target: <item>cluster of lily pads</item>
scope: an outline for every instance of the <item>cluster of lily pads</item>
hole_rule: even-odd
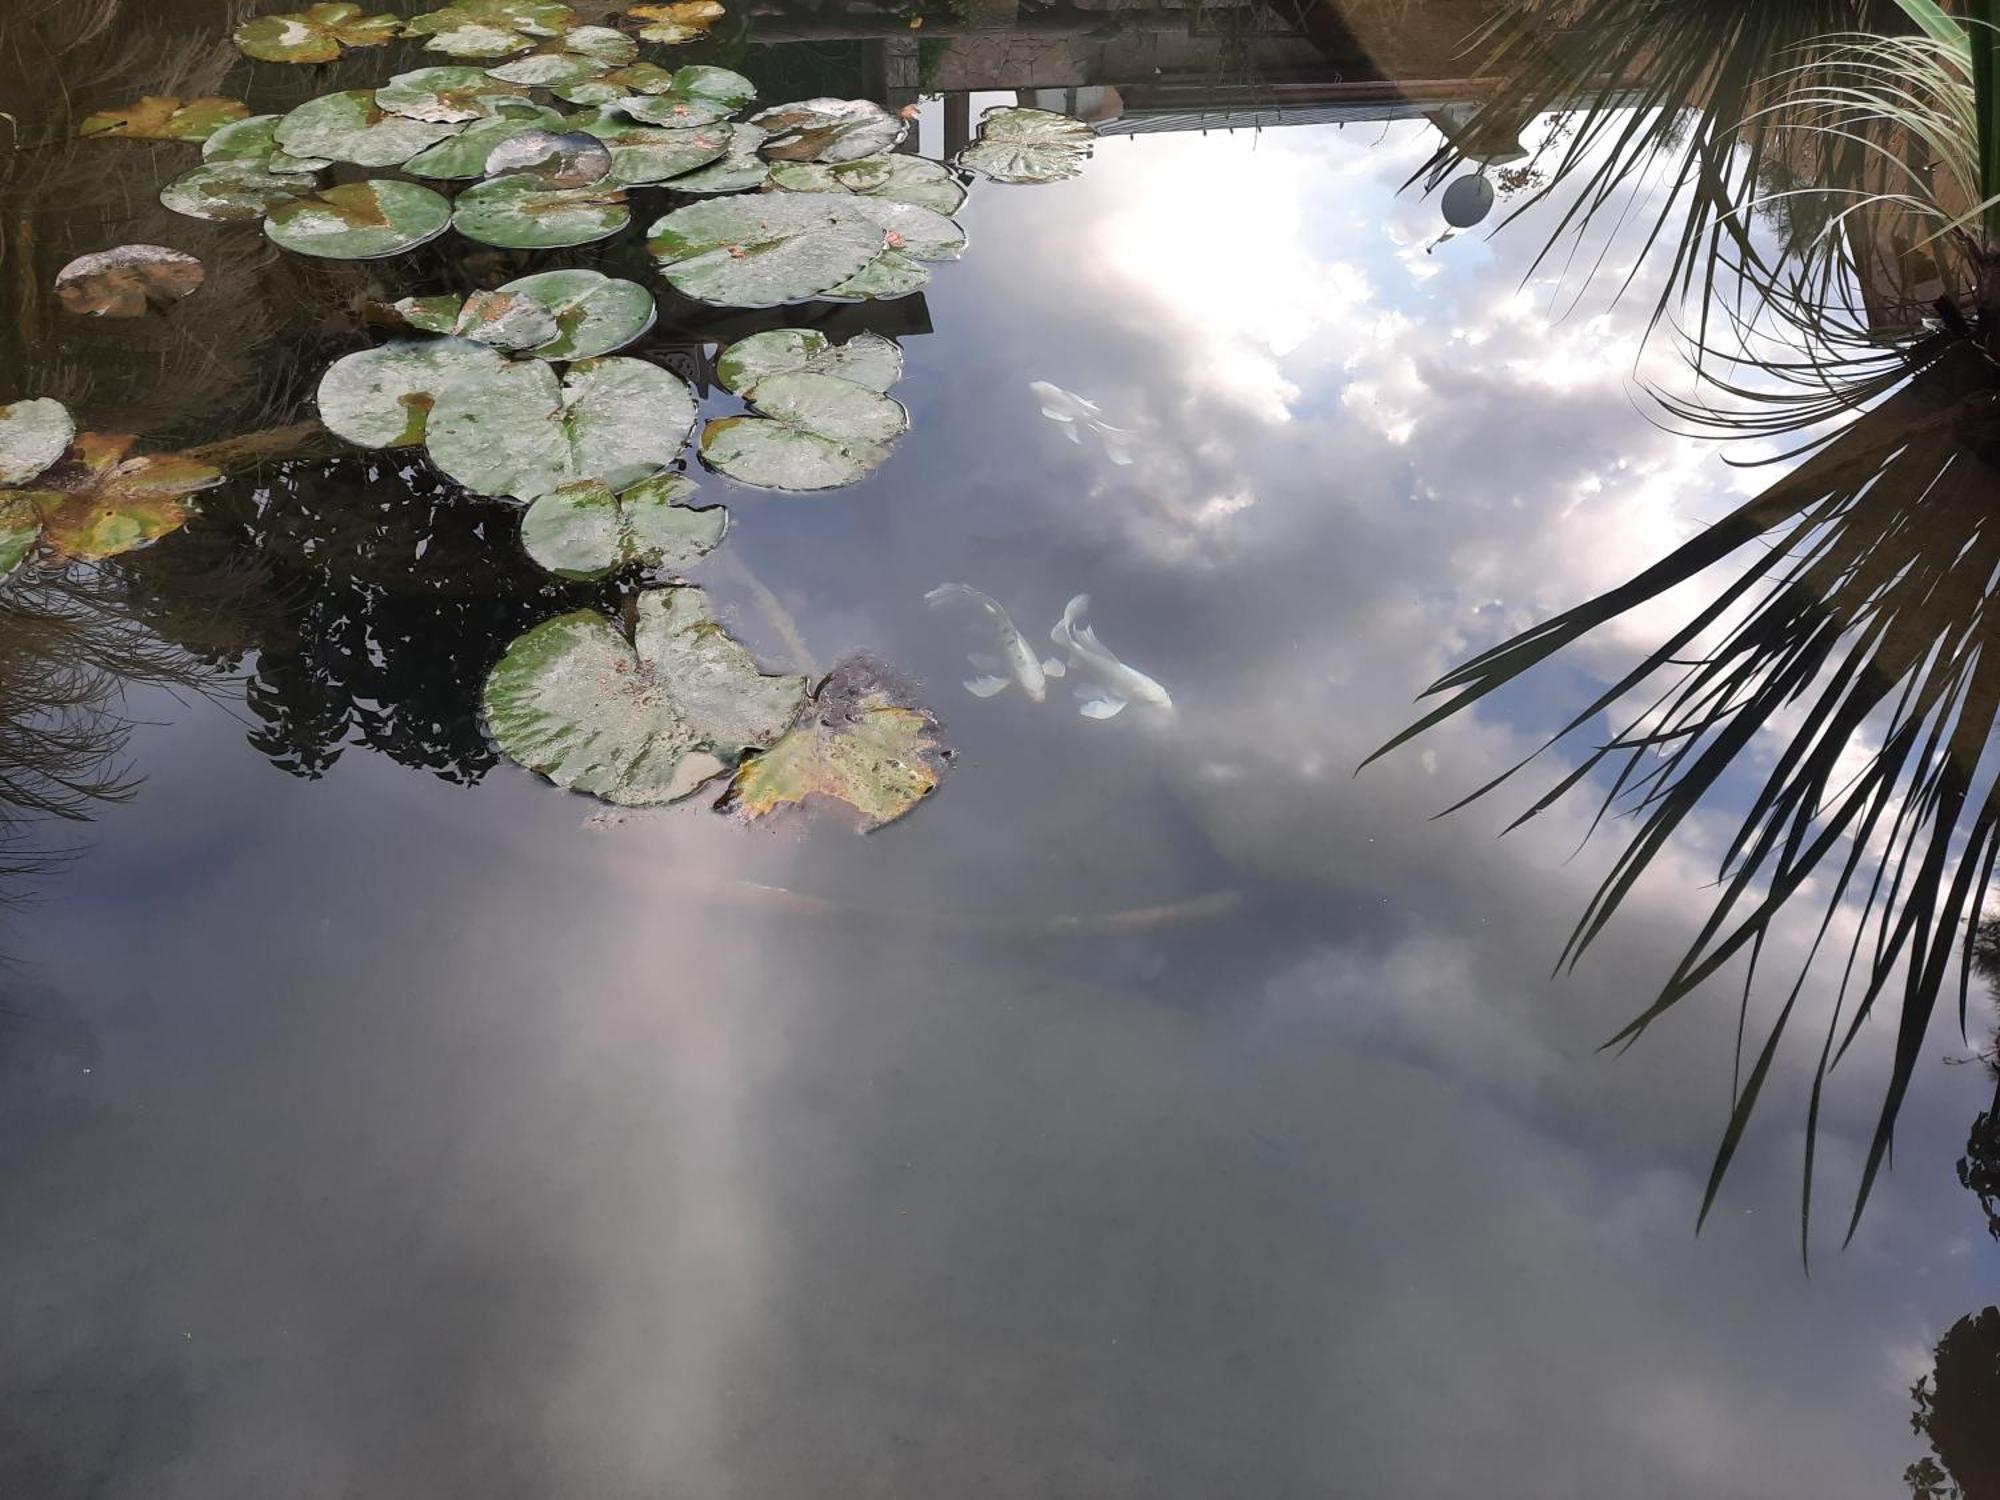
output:
[[[344,3],[246,22],[235,38],[245,54],[271,62],[317,62],[407,36],[456,60],[307,101],[283,115],[253,115],[238,101],[153,99],[85,121],[84,134],[201,141],[203,161],[162,190],[166,207],[207,220],[257,222],[280,247],[330,259],[370,259],[409,250],[447,231],[510,250],[595,243],[629,226],[633,190],[664,189],[682,196],[645,235],[664,281],[685,298],[729,308],[904,297],[926,286],[931,265],[963,254],[964,172],[899,151],[910,119],[866,100],[812,98],[758,110],[751,80],[719,66],[659,67],[638,58],[638,43],[692,41],[723,12],[715,0],[632,7],[621,27],[584,25],[568,6],[545,0],[462,0],[403,22]],[[467,295],[405,297],[391,306],[403,333],[335,361],[318,386],[319,415],[329,430],[364,449],[415,448],[466,491],[520,505],[520,541],[533,560],[564,580],[644,575],[626,623],[587,609],[538,624],[510,645],[484,688],[486,721],[503,752],[558,784],[624,804],[670,803],[728,776],[724,802],[754,817],[818,793],[848,803],[870,827],[900,816],[936,784],[945,761],[932,718],[880,669],[849,661],[820,681],[764,672],[678,574],[724,541],[727,510],[699,505],[680,458],[698,419],[695,392],[672,370],[617,352],[644,336],[656,317],[648,289],[590,269],[548,271]],[[697,446],[708,468],[762,489],[803,492],[849,485],[880,464],[910,419],[889,393],[904,369],[897,344],[868,332],[836,345],[814,329],[780,328],[729,345],[715,373],[748,410],[708,421]],[[990,110],[959,165],[1007,183],[1074,176],[1094,137],[1086,125],[1043,110]],[[327,173],[356,167],[372,175],[323,187]]]

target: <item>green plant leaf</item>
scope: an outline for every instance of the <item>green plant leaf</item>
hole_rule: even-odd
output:
[[[771,165],[768,179],[774,189],[795,192],[843,192],[917,205],[946,216],[955,213],[965,200],[966,188],[947,166],[927,158],[898,153],[868,157],[846,163],[778,162]]]
[[[55,279],[55,291],[63,306],[71,312],[98,317],[132,318],[163,310],[201,287],[206,275],[200,259],[177,249],[154,245],[126,245],[80,257],[63,266]]]
[[[1051,111],[1003,106],[987,110],[981,118],[978,137],[958,155],[957,163],[1002,183],[1039,184],[1077,176],[1098,138],[1088,124]]]
[[[8,578],[18,571],[40,539],[42,532],[41,513],[31,500],[20,494],[0,494],[0,581]]]
[[[684,296],[724,306],[765,307],[808,299],[853,277],[886,248],[883,230],[847,199],[826,195],[767,194],[713,199],[685,205],[653,223],[647,241],[667,281]]]
[[[604,142],[611,151],[613,179],[629,187],[673,180],[718,160],[730,150],[734,127],[720,124],[686,129],[671,129],[644,125],[594,109],[575,113],[566,122],[568,128],[593,135]]]
[[[558,330],[551,338],[531,351],[540,358],[557,361],[576,361],[610,353],[641,338],[655,322],[656,310],[652,293],[641,285],[580,268],[539,273],[507,282],[498,290],[530,296],[551,309]]]
[[[693,65],[681,68],[672,75],[666,87],[637,92],[601,105],[606,114],[622,115],[638,122],[672,128],[686,128],[724,121],[756,99],[755,85],[741,74],[717,67]]]
[[[853,208],[879,225],[883,231],[888,249],[914,260],[927,261],[946,261],[959,259],[966,245],[966,233],[954,220],[920,205],[878,196],[854,195],[846,200]]]
[[[471,339],[503,352],[522,352],[555,338],[559,329],[554,312],[539,300],[515,291],[475,291],[466,298],[451,331],[457,336]]]
[[[294,158],[322,158],[369,167],[399,166],[419,152],[463,131],[464,123],[419,121],[378,108],[372,90],[350,90],[317,97],[296,107],[280,120],[273,131],[279,147]]]
[[[750,120],[768,133],[761,152],[771,161],[814,161],[832,163],[851,161],[894,150],[908,133],[909,121],[868,100],[821,97],[774,106],[752,116]]]
[[[304,11],[269,15],[250,20],[237,28],[233,38],[240,51],[256,60],[292,64],[312,64],[336,61],[345,49],[385,45],[401,34],[401,18],[392,13],[365,14],[361,5],[350,3],[324,3],[308,6]]]
[[[374,104],[380,110],[412,120],[461,125],[504,117],[508,110],[531,104],[526,85],[506,82],[480,68],[469,66],[432,66],[397,74],[374,90]]]
[[[619,65],[632,63],[637,55],[637,43],[621,32],[600,26],[581,26],[542,43],[527,55],[490,69],[491,76],[511,83],[559,89],[599,77]]]
[[[766,376],[745,393],[756,415],[717,419],[706,424],[699,449],[704,463],[742,483],[784,492],[809,492],[853,484],[887,457],[888,444],[908,428],[908,414],[901,404],[862,384],[830,375],[796,372]]]
[[[281,117],[265,113],[220,125],[201,145],[204,162],[248,162],[274,174],[310,174],[330,166],[331,162],[323,158],[296,158],[281,150],[276,140],[275,129]]]
[[[673,87],[674,71],[648,63],[640,62],[568,83],[551,85],[557,97],[578,105],[597,106],[634,95],[660,93]]]
[[[336,186],[309,198],[299,198],[274,207],[265,221],[265,233],[275,244],[302,254],[331,259],[354,260],[379,258],[408,250],[439,236],[452,221],[451,203],[428,188],[392,179],[372,179]]]
[[[424,441],[431,412],[445,392],[461,384],[491,378],[507,364],[494,349],[466,339],[447,337],[421,340],[399,340],[344,356],[329,367],[318,386],[317,403],[321,421],[330,431],[356,445],[372,449],[409,446]]]
[[[629,806],[676,802],[738,763],[746,752],[774,744],[789,726],[807,689],[804,677],[764,675],[748,652],[714,621],[703,591],[689,586],[647,591],[638,597],[636,627],[630,639],[606,616],[587,609],[546,621],[515,640],[488,678],[483,695],[487,721],[497,744],[510,758],[561,786]]]
[[[430,415],[426,444],[433,462],[456,482],[479,494],[529,501],[571,482],[593,478],[618,491],[668,469],[677,458],[696,418],[695,398],[685,382],[673,372],[641,360],[616,356],[575,363],[561,379],[547,363],[537,360],[508,364],[444,391]]]
[[[801,372],[836,376],[885,394],[903,375],[903,355],[898,344],[874,332],[863,332],[836,346],[821,331],[805,329],[775,329],[749,336],[727,346],[715,363],[716,377],[726,389],[742,395],[768,376]]]
[[[930,280],[929,268],[897,250],[886,250],[858,275],[820,294],[825,301],[852,302],[896,299],[922,291]]]
[[[260,163],[246,160],[229,160],[197,166],[169,182],[160,193],[160,203],[176,213],[213,222],[247,222],[260,220],[282,205],[313,195],[318,184],[315,174],[295,171],[273,172]]]
[[[449,6],[412,17],[404,26],[405,36],[427,36],[426,49],[466,59],[498,60],[529,51],[539,39],[559,36],[580,25],[575,11],[555,0],[457,0]]]
[[[602,140],[586,132],[535,131],[513,137],[497,146],[489,155],[486,166],[489,177],[520,177],[546,188],[575,188],[593,186],[611,175],[613,164],[610,151]]]
[[[628,201],[621,187],[609,182],[578,188],[548,188],[527,177],[500,177],[479,183],[460,193],[450,220],[460,234],[482,243],[509,248],[554,248],[593,242],[617,233],[631,221]]]
[[[418,153],[403,164],[402,170],[411,175],[440,180],[474,179],[485,175],[487,161],[498,146],[530,132],[561,130],[563,117],[553,109],[531,105],[522,110],[510,110],[499,119],[476,122],[462,132]]]
[[[721,805],[753,819],[821,797],[844,805],[858,816],[862,831],[873,831],[906,815],[939,784],[947,761],[932,714],[908,701],[907,691],[869,663],[856,659],[836,666],[801,709],[798,722],[773,747],[743,761]]]
[[[65,405],[51,398],[41,397],[0,406],[0,486],[14,487],[29,483],[60,460],[76,435],[74,420]]]
[[[728,516],[725,507],[692,508],[683,503],[697,488],[682,474],[663,474],[616,492],[596,479],[572,482],[536,499],[522,515],[521,539],[531,559],[558,577],[574,580],[594,579],[633,565],[666,572],[686,568],[715,549],[727,534]]]
[[[673,191],[693,195],[709,195],[745,192],[762,186],[767,176],[767,165],[757,152],[765,133],[758,127],[745,122],[729,125],[729,140],[725,155],[708,165],[671,178]]]

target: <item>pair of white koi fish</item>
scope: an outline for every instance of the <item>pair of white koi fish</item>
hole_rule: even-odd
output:
[[[1099,641],[1092,626],[1082,622],[1090,607],[1089,595],[1072,597],[1050,635],[1062,655],[1043,659],[1034,651],[1004,608],[990,597],[961,583],[946,583],[930,591],[924,598],[933,607],[960,600],[974,604],[986,617],[996,637],[997,654],[975,653],[968,658],[979,673],[962,684],[974,696],[988,698],[1016,686],[1033,702],[1044,702],[1049,678],[1063,678],[1074,669],[1079,679],[1074,688],[1083,716],[1095,719],[1111,719],[1134,700],[1160,708],[1172,708],[1172,700],[1163,685],[1122,661]]]

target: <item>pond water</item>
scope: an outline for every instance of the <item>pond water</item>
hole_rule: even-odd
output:
[[[910,430],[865,479],[818,495],[771,494],[686,466],[732,521],[726,546],[685,571],[767,670],[820,672],[859,653],[909,683],[954,754],[938,789],[907,817],[862,837],[831,807],[757,824],[691,805],[616,809],[511,764],[481,723],[480,685],[511,640],[545,618],[618,600],[618,586],[557,583],[520,553],[513,505],[463,494],[421,459],[333,444],[235,469],[187,528],[119,559],[21,579],[9,757],[76,737],[84,776],[130,775],[78,825],[20,813],[0,998],[0,1495],[43,1497],[686,1497],[1891,1496],[1919,1455],[1909,1396],[1946,1328],[1993,1300],[2000,1253],[1954,1166],[1992,1089],[1950,1016],[1937,1017],[1884,1174],[1849,1245],[1839,1239],[1880,1100],[1866,1083],[1829,1092],[1817,1142],[1828,1207],[1801,1268],[1797,1189],[1811,1057],[1782,1059],[1702,1233],[1694,1225],[1731,1098],[1738,997],[1725,977],[1621,1053],[1598,1050],[1650,998],[1706,918],[1725,820],[1696,820],[1572,974],[1549,971],[1618,845],[1567,802],[1500,839],[1544,781],[1432,818],[1526,753],[1662,629],[1641,611],[1549,671],[1354,774],[1452,664],[1639,571],[1765,482],[1652,419],[1637,384],[1672,361],[1644,338],[1668,266],[1641,247],[1657,183],[1624,185],[1632,221],[1585,254],[1541,262],[1534,220],[1446,239],[1437,199],[1405,187],[1440,141],[1420,111],[1379,100],[1239,129],[1108,124],[1079,177],[1036,186],[971,182],[965,254],[904,300],[745,314],[663,300],[660,325],[626,353],[701,377],[727,339],[786,323],[896,338]],[[587,265],[660,287],[640,241],[670,196],[635,192],[637,228],[605,243],[524,254],[447,238],[387,261],[323,263],[152,204],[194,146],[67,139],[16,155],[7,187],[7,400],[46,395],[158,452],[306,422],[325,365],[380,338],[360,303]],[[266,112],[432,61],[406,41],[317,69],[242,63],[214,6],[97,3],[98,27],[28,4],[2,22],[20,135],[145,94],[224,93]],[[1036,651],[1077,594],[1108,647],[1172,697],[1089,718],[1065,681],[973,697],[978,618],[924,600],[953,581],[999,600]],[[201,255],[208,284],[171,311],[121,323],[64,313],[47,290],[70,257],[137,241]],[[879,57],[809,36],[729,44],[764,99],[867,92]],[[1004,77],[931,96],[917,80],[917,150],[939,157],[955,111],[1017,102]],[[1095,402],[1112,437],[1049,418],[1039,381]],[[705,416],[742,406],[708,384]]]

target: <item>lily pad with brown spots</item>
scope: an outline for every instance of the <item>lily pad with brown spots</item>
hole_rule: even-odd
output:
[[[654,3],[634,5],[625,12],[626,20],[637,23],[637,35],[643,40],[666,45],[683,45],[701,40],[726,14],[726,7],[718,0],[675,0],[675,3]]]
[[[450,220],[459,233],[478,242],[505,248],[547,249],[590,243],[620,232],[630,221],[629,203],[620,185],[610,181],[579,188],[549,188],[528,177],[500,177],[481,182],[459,194]]]
[[[239,100],[210,96],[186,99],[168,96],[146,96],[130,106],[93,113],[85,118],[77,131],[80,137],[116,136],[126,138],[201,142],[228,122],[247,118],[250,112]]]
[[[404,25],[405,36],[426,38],[425,49],[467,59],[496,61],[528,52],[542,39],[556,37],[576,28],[581,19],[570,7],[555,0],[455,0],[451,5],[412,17]]]
[[[437,237],[452,221],[452,204],[430,189],[396,179],[372,179],[343,185],[277,206],[265,220],[265,234],[276,244],[299,253],[323,258],[347,260],[374,259],[403,252]]]
[[[894,150],[909,132],[909,120],[868,100],[820,97],[773,106],[750,117],[750,122],[768,132],[761,153],[771,161],[848,162]]]
[[[389,12],[366,14],[360,4],[342,2],[314,4],[303,11],[262,16],[240,25],[232,37],[241,52],[255,60],[291,64],[312,64],[336,61],[346,49],[383,46],[401,34],[401,17]]]

